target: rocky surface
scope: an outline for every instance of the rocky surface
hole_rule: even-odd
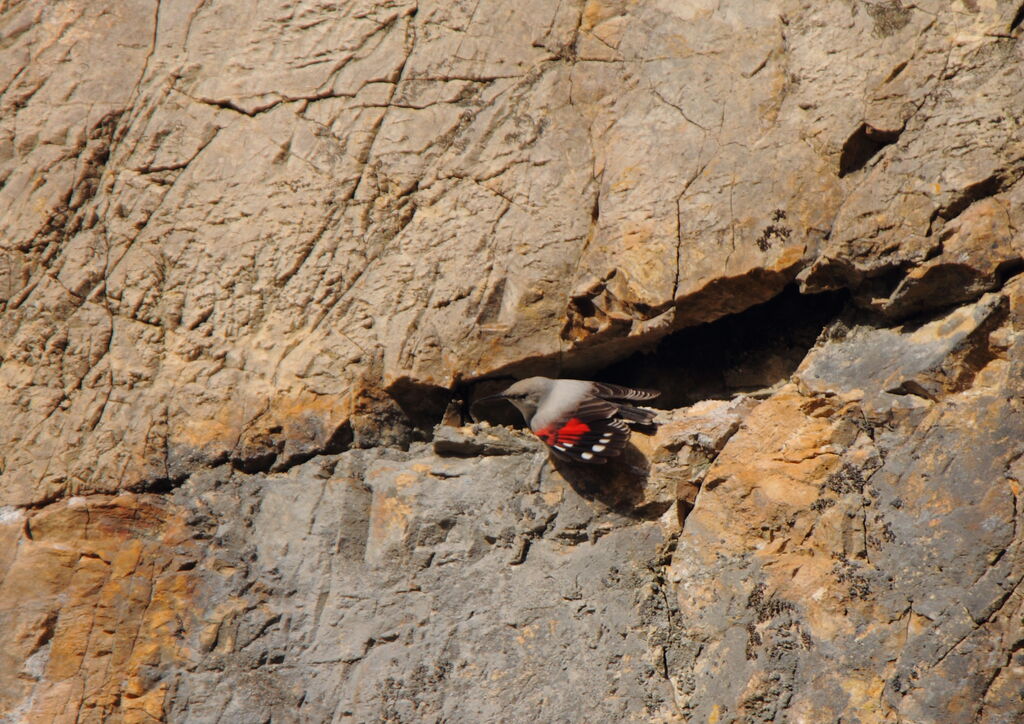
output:
[[[1015,722],[1024,719],[1024,503],[1024,284],[1023,9],[1018,2],[663,3],[171,2],[0,2],[0,540],[0,721],[770,721]],[[466,404],[512,377],[535,373],[591,376],[664,390],[661,428],[604,469],[556,464],[499,409],[472,424]]]

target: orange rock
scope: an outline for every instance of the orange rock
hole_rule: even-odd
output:
[[[12,552],[0,592],[0,617],[4,638],[0,658],[0,710],[21,712],[24,721],[79,721],[89,718],[135,721],[161,719],[166,684],[160,681],[160,671],[189,657],[177,632],[190,624],[197,580],[188,563],[196,561],[193,543],[183,536],[183,512],[158,496],[126,494],[116,496],[78,497],[55,503],[36,512],[7,514],[0,524],[0,535]]]

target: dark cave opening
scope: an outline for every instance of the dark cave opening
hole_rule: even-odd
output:
[[[434,425],[440,422],[453,397],[453,393],[442,387],[431,385],[417,384],[402,378],[388,389],[388,394],[395,402],[400,413],[405,416],[405,421],[413,432],[413,439],[430,439]]]
[[[681,330],[662,338],[653,349],[636,353],[597,372],[593,379],[630,386],[660,390],[661,396],[651,405],[665,409],[687,406],[705,399],[728,399],[737,394],[768,388],[788,378],[797,368],[827,324],[840,314],[849,296],[844,290],[810,295],[801,294],[794,283],[771,300],[712,322]]]
[[[883,148],[896,142],[902,133],[902,129],[897,131],[877,129],[863,123],[847,140],[842,149],[839,161],[839,178],[863,169]]]
[[[586,375],[590,379],[633,387],[655,389],[662,393],[650,406],[665,409],[687,406],[706,399],[728,399],[740,393],[748,393],[768,388],[788,378],[797,368],[826,326],[840,315],[850,297],[845,290],[808,295],[800,293],[795,283],[768,301],[712,322],[684,329],[666,336],[653,346]],[[511,405],[498,401],[473,408],[477,417],[498,424],[523,426],[521,418]],[[468,402],[503,389],[514,380],[511,376],[468,384],[456,390],[456,395]]]
[[[1008,33],[1013,33],[1024,21],[1024,4],[1021,4],[1018,8],[1008,28]]]

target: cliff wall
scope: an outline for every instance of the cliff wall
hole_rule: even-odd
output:
[[[0,599],[0,722],[428,721],[1013,722],[1024,720],[1024,441],[1024,7],[1016,0],[798,2],[408,1],[14,0],[0,3]],[[470,424],[467,403],[514,378],[532,374],[593,377],[662,390],[662,428],[607,469],[558,465],[499,408],[484,411],[493,426]]]

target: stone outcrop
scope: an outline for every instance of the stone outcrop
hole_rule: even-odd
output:
[[[1024,53],[1019,2],[860,0],[848,3],[414,2],[56,1],[0,3],[0,630],[0,721],[773,721],[1012,722],[1024,719],[1024,503],[1024,183]],[[531,374],[590,376],[663,390],[661,426],[609,467],[558,464],[497,408],[474,421],[468,403],[511,378]]]

